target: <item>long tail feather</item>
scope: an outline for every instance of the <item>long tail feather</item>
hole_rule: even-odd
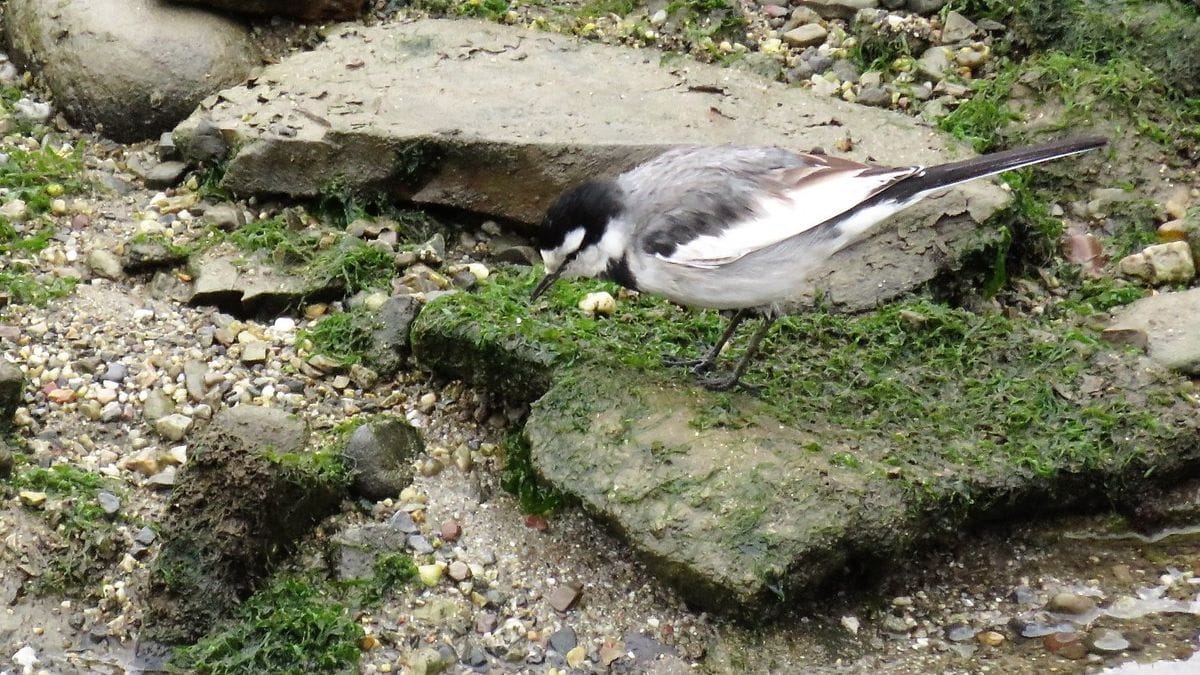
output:
[[[1104,137],[1093,136],[1066,140],[993,153],[973,158],[926,168],[907,179],[901,181],[878,194],[875,199],[881,201],[892,201],[904,203],[929,193],[978,178],[1090,151],[1105,146],[1108,141]]]

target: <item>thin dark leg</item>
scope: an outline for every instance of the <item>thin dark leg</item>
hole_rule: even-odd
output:
[[[706,378],[700,381],[705,387],[711,390],[720,391],[731,389],[737,385],[768,331],[775,321],[776,317],[769,315],[763,317],[762,324],[753,335],[744,354],[737,364],[733,372],[727,376]]]
[[[669,367],[678,367],[683,366],[690,367],[694,374],[699,375],[710,369],[726,343],[730,340],[738,328],[748,315],[748,311],[744,309],[739,309],[731,316],[723,334],[707,353],[706,355],[699,359],[687,359],[671,357],[664,357],[663,362]]]

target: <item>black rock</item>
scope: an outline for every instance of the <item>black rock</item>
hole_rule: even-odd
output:
[[[578,644],[576,631],[571,626],[564,626],[556,631],[550,636],[549,641],[550,646],[558,652],[564,655]]]
[[[625,635],[623,639],[628,652],[632,653],[636,662],[652,661],[662,655],[677,655],[677,651],[674,647],[663,644],[654,639],[639,633],[630,632]]]

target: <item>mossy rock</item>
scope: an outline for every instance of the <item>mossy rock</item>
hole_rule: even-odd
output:
[[[221,411],[192,447],[192,457],[180,472],[161,531],[163,547],[152,567],[143,639],[166,644],[191,643],[231,613],[268,575],[273,567],[322,518],[337,510],[349,482],[339,457],[326,451],[314,452],[309,446],[309,432],[305,422],[280,410],[250,406],[241,406]]]
[[[1017,323],[997,314],[976,314],[917,297],[854,316],[818,310],[782,319],[747,377],[757,393],[712,393],[697,386],[686,371],[663,368],[662,355],[691,353],[721,331],[716,314],[684,310],[648,296],[622,299],[612,319],[582,317],[574,302],[598,284],[560,283],[547,300],[530,306],[526,296],[538,273],[505,274],[501,271],[475,291],[435,300],[415,321],[414,352],[422,364],[534,404],[525,426],[533,468],[550,486],[574,499],[628,542],[664,580],[697,606],[750,618],[767,616],[786,599],[812,592],[850,568],[869,568],[981,521],[1096,504],[1131,503],[1154,483],[1167,483],[1200,468],[1200,420],[1180,393],[1186,384],[1175,375],[1153,368],[1138,354],[1110,351],[1078,319],[1097,297],[1075,298],[1037,319]]]

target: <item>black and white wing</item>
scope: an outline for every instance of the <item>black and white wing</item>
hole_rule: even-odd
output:
[[[619,177],[636,210],[626,215],[634,221],[635,238],[645,251],[668,263],[712,269],[732,262],[749,254],[809,231],[851,210],[893,184],[920,172],[922,167],[884,168],[834,157],[795,153],[777,148],[722,146],[707,148],[683,148],[669,152]]]

